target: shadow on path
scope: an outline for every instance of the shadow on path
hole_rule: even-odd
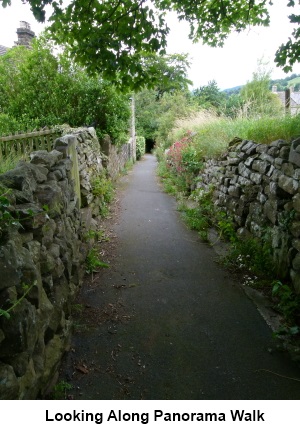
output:
[[[277,352],[271,331],[252,302],[230,275],[215,262],[215,253],[209,246],[201,242],[197,233],[188,230],[179,217],[174,199],[163,192],[155,175],[156,159],[149,154],[123,179],[126,183],[119,200],[119,213],[111,232],[118,239],[110,245],[115,247],[110,269],[103,270],[82,287],[80,300],[84,305],[84,311],[79,320],[86,325],[77,327],[73,339],[72,349],[67,355],[60,377],[74,386],[71,394],[73,399],[207,399],[300,399],[300,383],[289,378],[300,378],[299,368],[282,352]]]

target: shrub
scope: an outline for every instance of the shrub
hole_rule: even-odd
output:
[[[136,156],[137,160],[141,159],[141,158],[145,153],[145,138],[142,136],[137,136],[136,139]]]

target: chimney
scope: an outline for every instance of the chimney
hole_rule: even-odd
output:
[[[273,85],[272,87],[272,91],[273,93],[277,93],[277,85]]]
[[[18,41],[14,43],[19,46],[21,45],[30,48],[31,43],[33,38],[35,37],[35,34],[32,30],[31,32],[30,24],[24,21],[20,21],[20,26],[21,27],[17,28]]]

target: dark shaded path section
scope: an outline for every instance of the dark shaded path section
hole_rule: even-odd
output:
[[[82,291],[82,298],[94,323],[85,330],[80,330],[75,333],[73,341],[73,351],[68,354],[62,373],[62,379],[70,379],[74,387],[72,394],[75,399],[193,399],[300,399],[300,383],[287,378],[300,378],[299,368],[282,352],[277,352],[269,328],[253,304],[227,272],[215,262],[215,252],[207,245],[202,243],[195,232],[189,231],[178,216],[174,199],[163,192],[155,176],[156,159],[148,155],[134,167],[120,201],[120,216],[114,229],[118,238],[118,245],[111,269],[101,272],[91,285],[85,286]]]

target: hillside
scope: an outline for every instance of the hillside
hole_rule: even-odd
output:
[[[283,79],[279,79],[271,80],[270,83],[270,90],[274,84],[275,86],[276,84],[278,92],[279,91],[282,91],[291,86],[294,86],[294,88],[297,92],[298,91],[300,90],[300,75],[294,74],[290,75]]]
[[[276,85],[278,91],[282,91],[291,86],[294,86],[294,90],[296,91],[300,91],[300,75],[294,74],[290,75],[285,78],[270,80],[270,86],[269,84],[270,91],[274,85]],[[235,94],[239,93],[243,85],[239,85],[234,87],[223,90],[227,95]]]

